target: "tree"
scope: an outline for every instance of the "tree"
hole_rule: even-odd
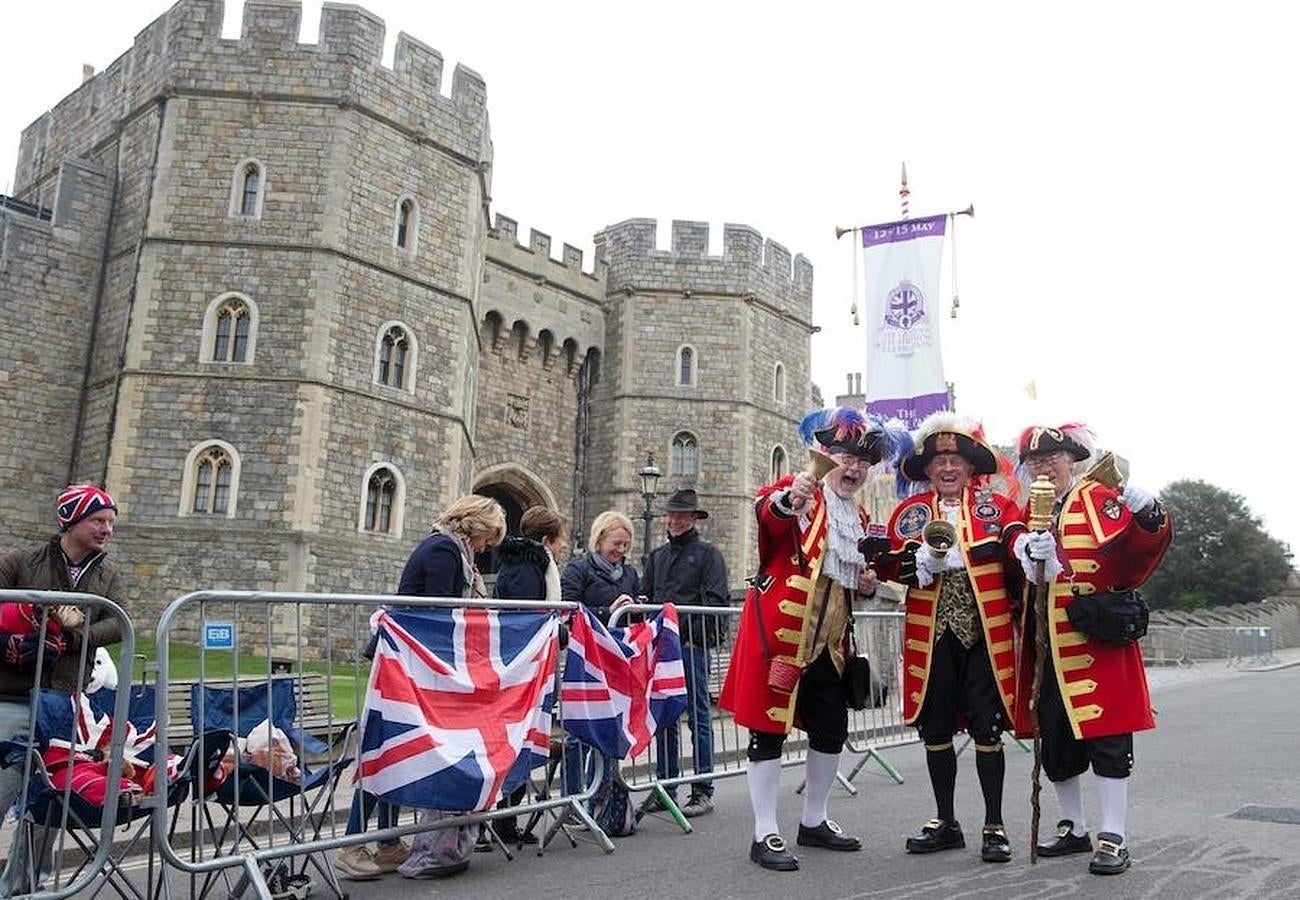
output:
[[[1172,518],[1174,540],[1161,565],[1142,591],[1151,608],[1188,608],[1258,601],[1282,591],[1291,567],[1286,545],[1266,533],[1241,496],[1198,480],[1183,480],[1170,483],[1159,496]]]

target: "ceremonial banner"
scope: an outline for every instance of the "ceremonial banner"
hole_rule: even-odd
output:
[[[673,604],[665,604],[655,619],[609,630],[583,605],[573,617],[561,692],[564,727],[572,734],[601,751],[609,759],[623,759],[635,756],[645,749],[660,725],[674,722],[686,708],[686,692],[677,614]]]
[[[940,270],[947,215],[929,217],[860,228],[866,285],[867,359],[866,402],[868,411],[887,417],[898,417],[912,429],[928,414],[949,407],[940,349]]]
[[[523,781],[530,769],[548,761],[558,624],[555,614],[473,609],[429,609],[404,612],[382,612],[378,617],[378,639],[363,713],[359,778],[363,789],[405,806],[457,811],[484,811]]]

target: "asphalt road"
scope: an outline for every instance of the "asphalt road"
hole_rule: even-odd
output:
[[[743,778],[718,782],[715,814],[694,820],[696,832],[685,835],[666,819],[648,818],[637,835],[617,840],[617,852],[606,856],[591,842],[572,848],[559,839],[541,859],[527,851],[512,862],[497,854],[477,854],[468,873],[449,881],[413,882],[394,875],[375,883],[348,883],[353,898],[380,900],[403,897],[554,898],[658,896],[718,900],[769,896],[819,899],[943,897],[1300,898],[1300,826],[1231,816],[1246,807],[1276,809],[1300,825],[1300,719],[1295,698],[1300,691],[1300,666],[1264,672],[1235,672],[1214,665],[1186,675],[1158,673],[1153,677],[1159,727],[1136,738],[1136,771],[1130,790],[1129,843],[1134,863],[1128,874],[1106,878],[1089,875],[1086,855],[1028,863],[1030,756],[1009,743],[1005,812],[1016,858],[1006,866],[981,863],[976,842],[983,809],[969,751],[959,762],[958,816],[965,821],[969,848],[920,858],[903,853],[903,839],[933,813],[921,746],[911,745],[886,752],[906,781],[897,786],[870,763],[858,777],[859,794],[854,798],[836,788],[830,813],[848,832],[862,835],[866,845],[862,853],[840,854],[800,848],[802,868],[796,873],[768,873],[747,860],[751,820]],[[793,792],[802,777],[798,767],[785,772],[779,821],[790,836],[796,829],[800,800]],[[1048,832],[1058,816],[1050,786],[1044,783],[1043,828]],[[1096,823],[1096,799],[1089,775],[1085,777],[1085,799],[1090,820]]]

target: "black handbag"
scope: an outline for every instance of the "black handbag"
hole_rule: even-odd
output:
[[[1066,608],[1067,617],[1074,628],[1108,645],[1123,646],[1137,641],[1147,634],[1149,619],[1149,608],[1137,591],[1076,594]]]
[[[855,629],[851,620],[849,627],[850,641],[850,653],[846,656],[843,677],[846,705],[852,710],[862,710],[872,705],[871,672],[869,660],[866,656],[859,655],[857,646]]]

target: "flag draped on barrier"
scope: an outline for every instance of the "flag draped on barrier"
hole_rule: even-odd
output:
[[[660,724],[674,722],[686,708],[686,692],[677,614],[673,604],[665,604],[653,620],[609,630],[584,606],[573,617],[561,692],[565,730],[600,750],[607,758],[622,759],[637,755],[646,748]]]
[[[405,806],[451,810],[486,810],[525,779],[528,772],[548,759],[558,623],[555,614],[474,609],[433,609],[407,612],[384,612],[378,616],[378,637],[363,714],[359,774],[364,789]]]
[[[940,343],[940,272],[947,215],[941,215],[860,228],[866,284],[866,300],[868,375],[865,390],[868,411],[884,416],[900,418],[912,429],[929,413],[948,408],[948,394],[943,372]]]

